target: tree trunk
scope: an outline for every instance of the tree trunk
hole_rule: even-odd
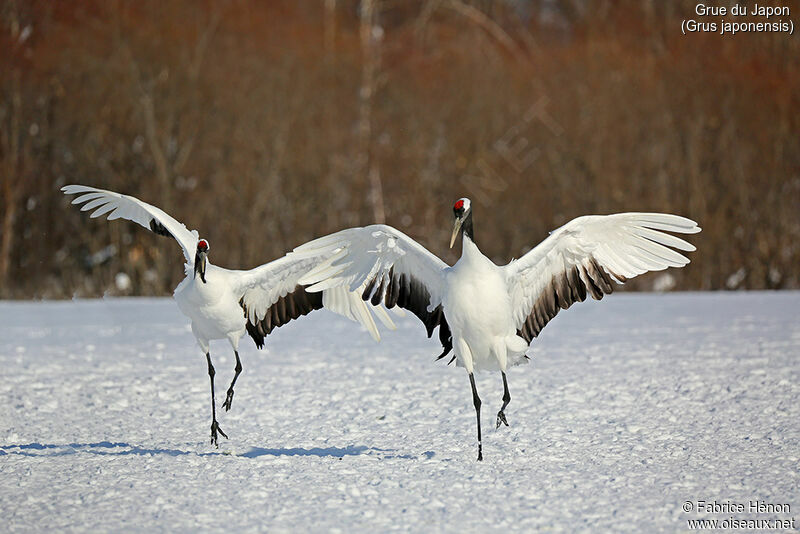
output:
[[[362,0],[360,11],[360,37],[362,53],[362,73],[359,97],[359,144],[360,152],[358,156],[359,168],[359,174],[364,177],[369,191],[369,200],[372,208],[374,222],[380,224],[385,223],[385,214],[381,179],[378,164],[372,151],[373,108],[375,91],[377,86],[377,75],[380,64],[380,41],[382,37],[381,30],[375,23],[377,13],[375,0]]]
[[[4,133],[1,140],[4,164],[2,168],[2,175],[3,207],[2,234],[0,242],[0,293],[4,296],[10,295],[8,288],[8,277],[11,265],[11,253],[13,249],[14,229],[19,191],[22,184],[20,173],[20,147],[22,103],[22,98],[20,84],[20,71],[15,68],[12,74],[11,107],[8,131]]]

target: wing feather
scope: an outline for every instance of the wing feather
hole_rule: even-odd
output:
[[[240,302],[247,320],[247,330],[259,348],[263,347],[265,337],[278,327],[318,309],[327,309],[362,324],[377,341],[380,335],[374,319],[375,315],[386,326],[391,329],[395,328],[393,321],[380,306],[371,306],[361,299],[361,292],[349,292],[346,287],[333,285],[318,292],[308,292],[304,284],[300,282],[301,277],[313,268],[329,264],[331,258],[321,255],[311,258],[300,258],[285,256],[249,271],[230,271],[233,281],[234,291],[241,296]]]
[[[315,240],[298,247],[289,255],[299,259],[330,255],[330,260],[321,262],[319,267],[312,269],[300,279],[300,284],[309,284],[308,291],[327,290],[332,287],[343,286],[352,291],[358,291],[362,299],[376,306],[382,302],[389,310],[397,306],[410,311],[420,319],[425,326],[429,338],[439,326],[439,338],[443,348],[442,357],[452,349],[452,336],[442,311],[442,298],[445,285],[445,271],[448,267],[444,262],[415,241],[395,228],[385,225],[373,225],[368,227],[347,229]]]
[[[513,261],[505,267],[507,281],[511,294],[513,312],[518,334],[530,343],[559,311],[585,299],[588,293],[598,300],[613,292],[615,283],[622,283],[645,272],[662,270],[671,267],[682,267],[689,263],[689,259],[673,249],[690,252],[696,248],[682,239],[664,232],[688,234],[698,233],[700,229],[694,221],[677,215],[652,213],[623,213],[606,216],[587,216],[577,218],[551,233],[549,237],[518,260]]]
[[[163,235],[170,235],[176,240],[183,250],[187,265],[192,266],[194,259],[194,255],[198,239],[197,231],[189,231],[184,224],[180,223],[160,209],[134,197],[114,192],[81,185],[68,185],[61,188],[65,195],[79,195],[72,200],[72,204],[78,205],[82,204],[81,211],[94,211],[90,214],[90,218],[96,218],[107,214],[107,220],[113,220],[121,218],[133,221],[147,229]]]

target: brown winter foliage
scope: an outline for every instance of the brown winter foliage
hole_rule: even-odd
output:
[[[465,195],[473,199],[478,244],[498,263],[517,257],[575,215],[624,211],[667,211],[697,219],[704,232],[690,239],[699,247],[687,269],[671,271],[677,289],[799,288],[800,277],[800,40],[785,33],[681,35],[680,20],[693,16],[695,2],[568,0],[414,0],[215,1],[179,0],[0,0],[0,296],[7,298],[88,296],[121,293],[113,281],[118,272],[128,273],[133,283],[127,294],[167,295],[183,275],[178,246],[131,223],[87,219],[58,190],[65,183],[87,184],[130,194],[161,207],[212,242],[212,262],[229,268],[249,268],[274,258],[306,240],[346,227],[386,220],[452,262],[456,253],[447,249],[454,200]],[[649,290],[665,279],[652,274],[630,282],[629,287]],[[793,22],[800,23],[800,4],[789,2]]]

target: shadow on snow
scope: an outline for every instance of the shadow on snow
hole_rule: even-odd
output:
[[[346,456],[376,456],[382,459],[398,458],[403,459],[416,459],[420,457],[413,455],[400,455],[391,450],[358,446],[318,448],[268,448],[252,447],[248,451],[236,454],[216,451],[206,452],[198,452],[194,450],[186,450],[162,448],[145,448],[122,442],[101,441],[94,443],[50,444],[34,443],[15,445],[6,445],[0,446],[0,456],[7,455],[14,455],[40,457],[52,457],[70,455],[80,453],[86,453],[104,456],[122,456],[135,455],[146,456],[155,455],[178,456],[186,455],[205,456],[231,456],[245,458],[255,458],[267,456],[308,456],[342,458]],[[433,452],[426,452],[421,455],[429,459],[433,456]]]

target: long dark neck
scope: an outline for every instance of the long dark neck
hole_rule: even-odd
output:
[[[473,224],[472,211],[470,210],[467,215],[462,224],[461,230],[462,232],[462,237],[468,237],[473,243],[475,242]]]
[[[197,251],[195,256],[193,270],[194,268],[194,277],[197,278],[200,273],[202,277],[201,271],[202,259],[200,255],[199,251]]]

